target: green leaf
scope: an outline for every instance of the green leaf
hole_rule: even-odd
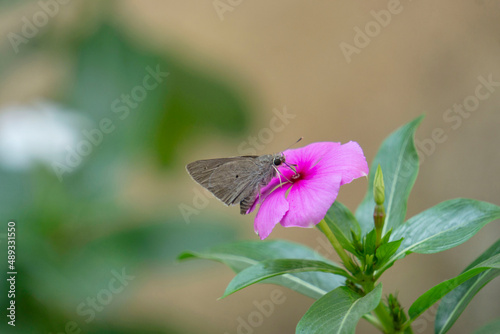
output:
[[[224,263],[237,273],[248,267],[255,265],[263,261],[273,259],[293,259],[316,260],[325,262],[334,266],[336,265],[309,248],[299,244],[278,240],[271,241],[246,241],[217,246],[205,252],[198,253],[192,252],[185,252],[180,255],[178,259],[200,258],[213,260]],[[321,272],[304,272],[284,275],[267,279],[263,282],[268,283],[281,285],[315,299],[319,298],[328,292],[345,284],[345,278],[340,276]]]
[[[296,329],[296,333],[334,334],[350,334],[355,332],[356,325],[362,316],[376,308],[381,299],[382,293],[382,286],[380,283],[375,289],[363,297],[346,287],[340,287],[328,293],[320,299],[315,302],[299,322]]]
[[[396,251],[398,250],[403,239],[398,240],[383,244],[376,249],[376,257],[377,259],[376,268],[380,268],[385,265]]]
[[[375,230],[371,230],[366,236],[364,240],[364,255],[371,255],[375,254],[376,248],[376,232]]]
[[[351,276],[343,269],[325,262],[314,260],[290,259],[279,259],[275,260],[266,260],[245,269],[236,275],[232,281],[229,284],[223,296],[223,298],[250,285],[260,282],[266,279],[280,275],[303,272],[324,272],[349,277]]]
[[[455,199],[443,202],[413,217],[393,232],[391,239],[396,240],[404,237],[404,239],[398,251],[392,258],[395,259],[402,257],[410,253],[416,253],[427,254],[440,252],[452,248],[461,244],[466,241],[479,231],[486,224],[496,219],[500,218],[500,207],[486,202],[468,199]]]
[[[374,177],[379,164],[383,171],[385,187],[385,202],[386,216],[383,234],[392,228],[394,229],[404,222],[406,214],[407,202],[409,195],[417,176],[419,165],[417,152],[414,145],[414,133],[424,116],[420,116],[392,133],[382,144],[376,156],[371,165],[369,177],[369,186],[366,195],[356,212],[356,217],[360,224],[364,235],[374,227],[373,217],[373,213],[375,205],[373,194],[373,185]]]
[[[437,311],[435,323],[435,333],[442,334],[448,331],[456,321],[476,294],[489,282],[500,275],[500,270],[496,269],[489,269],[480,274],[475,277],[470,279],[446,295],[442,300]],[[465,269],[464,271],[466,271],[492,256],[500,253],[500,240],[499,240],[494,244]]]
[[[456,277],[438,284],[419,297],[411,306],[408,313],[411,319],[415,319],[426,310],[444,296],[457,287],[468,280],[489,269],[493,268],[500,269],[500,254],[497,254],[473,267]]]
[[[351,231],[358,235],[362,234],[359,224],[354,216],[349,209],[339,202],[335,201],[325,216],[325,221],[344,249],[354,254],[356,250],[355,249],[352,244],[352,235]],[[324,233],[320,227],[318,228]]]
[[[391,237],[392,233],[392,229],[391,229],[382,237],[381,242],[382,244],[387,243],[388,243]]]
[[[500,320],[496,320],[492,322],[491,322],[479,329],[473,332],[473,334],[483,334],[500,333]]]

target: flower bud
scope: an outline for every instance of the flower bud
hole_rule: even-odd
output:
[[[379,164],[378,166],[375,175],[373,183],[373,192],[374,200],[376,204],[374,210],[374,214],[373,214],[376,233],[376,244],[378,248],[382,239],[382,234],[386,215],[384,206],[385,196],[385,187],[384,183],[382,170]]]
[[[385,199],[385,187],[383,178],[383,174],[380,166],[379,164],[375,174],[373,186],[373,193],[374,199],[377,205],[381,205],[384,203]]]

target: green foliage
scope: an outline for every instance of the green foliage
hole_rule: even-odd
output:
[[[492,322],[473,332],[473,334],[485,334],[500,333],[500,320],[496,320]]]
[[[376,308],[381,299],[382,293],[382,285],[378,285],[373,291],[364,296],[360,295],[346,287],[340,287],[330,292],[314,303],[299,322],[296,329],[296,334],[301,333],[330,334],[334,333],[343,334],[350,334],[355,332],[356,325],[362,316]]]
[[[435,325],[435,334],[441,334],[446,333],[456,321],[477,293],[489,282],[500,275],[500,269],[489,269],[466,281],[445,296],[440,303],[436,316]],[[489,249],[484,252],[463,271],[465,272],[491,257],[500,253],[500,239],[489,248]],[[497,331],[491,331],[490,334]]]
[[[368,189],[365,197],[356,212],[356,217],[360,224],[364,235],[373,228],[373,215],[375,204],[373,196],[373,184],[375,175],[378,165],[380,165],[384,176],[385,192],[385,201],[386,217],[383,235],[390,229],[394,229],[402,224],[405,219],[408,198],[418,173],[418,155],[414,145],[414,134],[423,117],[421,116],[392,133],[382,144],[372,164],[370,169]]]
[[[322,272],[349,277],[351,276],[346,271],[341,268],[322,261],[297,259],[278,259],[274,260],[265,260],[245,269],[237,274],[229,284],[224,293],[223,298],[235,292],[253,284],[260,282],[266,279],[281,275],[304,272]]]
[[[398,251],[393,257],[393,259],[398,259],[410,253],[417,253],[426,254],[435,253],[450,249],[463,243],[473,236],[486,224],[496,219],[500,218],[500,207],[489,203],[468,199],[455,199],[443,202],[409,219],[406,223],[395,230],[392,235],[392,239],[404,238],[404,239]]]
[[[398,300],[396,295],[390,294],[387,297],[387,309],[388,309],[394,325],[394,329],[399,331],[403,330],[405,323],[407,319],[406,315],[401,305]],[[408,330],[403,333],[412,333],[411,330]]]
[[[348,208],[344,206],[341,202],[335,201],[327,213],[324,219],[328,226],[337,238],[344,249],[354,254],[357,252],[353,243],[353,236],[359,236],[361,232],[359,224],[354,216]]]
[[[373,230],[367,234],[364,239],[363,246],[364,246],[363,253],[364,256],[369,255],[374,255],[377,248],[376,241],[376,232],[377,231]]]
[[[377,248],[375,252],[376,258],[376,269],[380,269],[384,267],[390,260],[392,258],[393,254],[395,254],[399,248],[403,240],[403,237],[402,239],[396,240],[391,242],[383,243]]]
[[[500,269],[500,254],[496,254],[478,264],[456,277],[438,284],[419,297],[411,306],[409,310],[409,315],[411,319],[415,319],[417,317],[448,293],[470,279],[489,269],[495,268],[496,269]]]
[[[315,260],[324,262],[338,268],[338,266],[324,258],[312,250],[304,246],[284,241],[247,241],[217,246],[203,253],[185,252],[179,256],[180,259],[199,258],[214,260],[224,263],[237,273],[262,261],[274,259],[296,259]],[[267,283],[271,283],[281,285],[315,299],[319,298],[328,292],[344,284],[346,278],[328,273],[316,272],[303,272],[279,276],[267,279],[262,282]]]
[[[318,227],[339,254],[347,270],[343,270],[301,246],[280,241],[248,243],[237,243],[203,253],[185,253],[182,258],[195,257],[212,259],[226,263],[238,273],[226,290],[224,297],[259,281],[280,284],[318,299],[307,312],[297,326],[297,333],[354,333],[357,322],[363,317],[385,333],[412,333],[411,322],[442,298],[451,301],[440,307],[436,329],[440,334],[446,332],[481,287],[500,274],[500,241],[478,258],[460,275],[435,286],[417,299],[410,308],[407,315],[394,294],[389,294],[387,306],[380,302],[382,294],[382,285],[375,285],[381,275],[398,260],[411,253],[429,254],[446,250],[464,243],[488,223],[500,217],[500,207],[489,203],[468,199],[456,199],[443,202],[405,221],[407,202],[418,171],[418,159],[413,136],[423,117],[419,117],[396,131],[385,140],[372,163],[367,194],[355,214],[339,202],[333,204]],[[305,274],[325,278],[320,284],[304,278],[304,285],[286,279]],[[373,187],[376,168],[378,181],[377,205],[375,205]],[[328,279],[335,283],[327,288]],[[346,251],[354,256],[349,257]]]

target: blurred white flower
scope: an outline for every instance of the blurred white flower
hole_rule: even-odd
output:
[[[67,153],[67,147],[74,147],[81,139],[82,135],[80,131],[82,125],[85,121],[80,114],[65,109],[60,106],[48,101],[42,101],[29,105],[13,105],[0,109],[0,164],[6,168],[14,170],[26,170],[37,164],[44,164],[50,167],[54,161],[62,161]]]

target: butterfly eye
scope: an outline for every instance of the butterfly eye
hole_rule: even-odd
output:
[[[276,157],[275,159],[274,157],[273,163],[276,167],[277,166],[281,165],[282,161],[281,157]]]

